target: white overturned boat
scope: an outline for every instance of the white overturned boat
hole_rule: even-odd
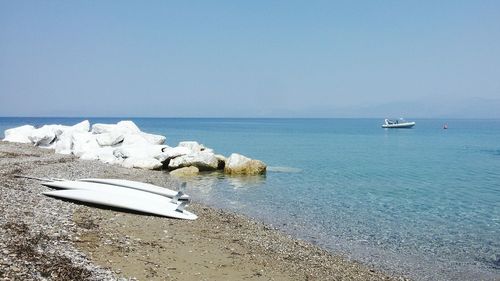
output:
[[[396,120],[386,119],[384,120],[384,124],[381,126],[384,128],[412,128],[417,123],[413,122],[410,122],[406,121],[402,118],[398,119],[400,120]]]
[[[162,195],[126,187],[93,182],[60,180],[56,181],[43,182],[42,185],[62,190],[51,191],[42,193],[48,196],[107,206],[152,214],[162,216],[183,219],[193,220],[198,217],[194,214],[183,209],[187,205],[187,201],[178,204],[183,193],[179,192],[170,199]]]
[[[178,193],[178,192],[170,189],[146,183],[128,180],[120,179],[108,179],[90,178],[85,179],[80,179],[77,181],[105,184],[122,187],[129,188],[156,194],[171,198],[175,197]],[[190,196],[183,194],[178,200],[188,200]]]

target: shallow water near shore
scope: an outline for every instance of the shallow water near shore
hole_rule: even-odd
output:
[[[267,175],[260,177],[228,177],[221,175],[203,175],[189,182],[188,191],[196,199],[214,206],[229,209],[255,217],[296,236],[313,242],[325,248],[390,272],[401,273],[418,280],[470,280],[485,279],[494,280],[500,278],[500,141],[500,120],[418,120],[415,128],[407,130],[380,129],[382,120],[372,119],[168,119],[131,118],[143,131],[166,135],[169,146],[183,140],[196,140],[224,155],[236,152],[265,161],[269,167]],[[0,118],[0,130],[26,124],[74,124],[85,118]],[[91,123],[111,123],[130,118],[90,118]],[[442,130],[443,123],[448,123],[449,130]]]

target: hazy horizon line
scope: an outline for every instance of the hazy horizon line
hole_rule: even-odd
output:
[[[299,117],[253,117],[207,117],[209,116],[201,117],[196,117],[192,116],[188,117],[182,116],[178,117],[170,116],[0,116],[0,118],[50,118],[73,119],[79,119],[77,118],[86,119],[131,119],[135,118],[146,119],[387,119],[398,119],[402,117]],[[412,120],[470,120],[500,120],[500,118],[469,117],[403,117],[407,120],[413,119]]]

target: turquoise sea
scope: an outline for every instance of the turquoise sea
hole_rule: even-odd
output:
[[[412,129],[381,129],[382,119],[228,119],[118,118],[0,118],[0,130],[26,124],[72,124],[88,119],[92,122],[112,123],[125,119],[133,120],[143,131],[166,135],[168,144],[174,146],[181,140],[195,140],[225,155],[236,152],[265,161],[268,165],[267,176],[249,177],[229,177],[221,175],[202,175],[188,183],[188,191],[194,198],[207,204],[245,214],[270,224],[298,238],[310,241],[326,249],[385,271],[405,275],[418,280],[500,280],[500,120],[415,120],[418,124]],[[448,123],[449,130],[443,130],[443,123]]]

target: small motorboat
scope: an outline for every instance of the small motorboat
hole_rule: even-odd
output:
[[[398,119],[400,120],[396,120],[386,119],[384,120],[384,124],[381,126],[384,128],[412,128],[417,123],[413,122],[409,122],[405,120],[402,118]]]

